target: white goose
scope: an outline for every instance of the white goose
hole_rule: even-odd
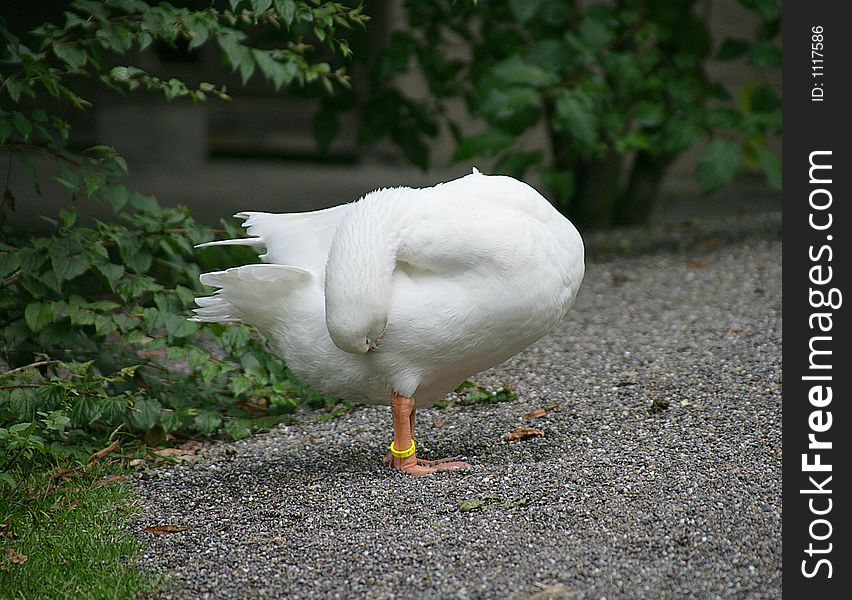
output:
[[[577,229],[529,185],[507,176],[487,176],[474,169],[471,175],[429,188],[396,188],[373,191],[356,202],[313,212],[286,214],[239,212],[250,237],[206,243],[199,246],[228,245],[266,246],[261,263],[201,275],[202,283],[219,288],[212,296],[197,298],[196,321],[243,321],[254,325],[284,358],[292,371],[305,383],[333,396],[374,404],[392,404],[394,437],[385,461],[407,473],[418,475],[467,466],[460,462],[419,460],[413,438],[415,408],[432,406],[468,376],[501,363],[544,335],[567,314],[584,276],[584,247]]]

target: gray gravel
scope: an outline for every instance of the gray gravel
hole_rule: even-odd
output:
[[[339,419],[320,423],[308,412],[302,422],[236,443],[214,445],[200,462],[141,472],[134,480],[144,511],[137,528],[164,523],[188,526],[184,533],[147,537],[151,544],[139,560],[144,568],[168,576],[168,586],[152,598],[714,598],[779,598],[781,591],[781,276],[780,218],[775,214],[758,235],[743,235],[716,242],[700,240],[644,255],[591,259],[575,309],[567,320],[543,340],[506,363],[478,377],[480,383],[516,385],[520,398],[512,402],[419,411],[417,439],[423,458],[463,454],[474,468],[412,479],[380,465],[391,433],[388,407],[357,408]],[[519,425],[544,429],[545,437],[507,443],[501,436]],[[527,421],[520,416],[552,402],[562,405],[545,416]],[[480,509],[460,511],[463,501],[480,501]],[[652,414],[652,404],[669,406]]]

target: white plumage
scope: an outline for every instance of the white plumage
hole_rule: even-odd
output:
[[[239,244],[266,247],[261,263],[201,275],[202,283],[219,288],[213,295],[197,299],[196,321],[244,321],[257,327],[287,362],[292,371],[306,383],[326,393],[350,400],[376,404],[389,403],[391,392],[413,399],[418,407],[432,405],[470,375],[504,361],[538,339],[563,318],[574,299],[584,273],[583,243],[575,227],[529,185],[506,176],[486,176],[475,170],[471,175],[429,188],[397,188],[374,191],[357,202],[315,212],[288,214],[241,212],[249,238],[211,242],[200,246]]]

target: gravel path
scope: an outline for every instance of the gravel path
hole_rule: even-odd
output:
[[[780,218],[759,233],[700,241],[706,227],[689,243],[633,257],[592,258],[575,308],[567,321],[533,347],[477,378],[480,383],[516,385],[520,398],[507,403],[419,411],[417,443],[425,458],[462,453],[474,468],[415,479],[388,470],[380,464],[390,436],[389,408],[359,408],[336,420],[318,423],[307,413],[303,422],[240,442],[213,446],[202,461],[142,472],[134,480],[144,508],[139,527],[163,522],[188,526],[184,533],[149,537],[151,544],[139,561],[147,569],[168,575],[170,584],[153,598],[610,598],[780,598],[781,589],[781,271]],[[501,436],[519,425],[542,428],[545,437],[507,443]],[[530,410],[554,403],[562,405],[543,417],[521,420]]]

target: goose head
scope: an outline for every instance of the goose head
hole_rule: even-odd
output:
[[[376,350],[387,327],[386,310],[382,310],[377,307],[369,308],[349,306],[341,310],[327,313],[327,325],[330,336],[335,345],[344,351],[356,354],[364,354]]]

